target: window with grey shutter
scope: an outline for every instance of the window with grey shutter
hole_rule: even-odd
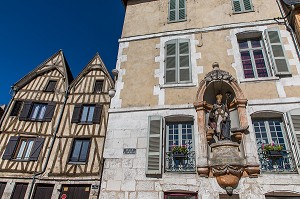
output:
[[[279,76],[282,75],[290,75],[289,66],[286,57],[283,44],[282,43],[280,34],[278,29],[266,29],[264,33],[266,41],[267,50],[270,58],[270,62],[272,66],[275,71],[275,74]]]
[[[2,158],[4,160],[10,160],[12,159],[18,144],[19,138],[19,136],[11,136],[8,143],[6,147],[6,149]]]
[[[44,138],[42,138],[38,137],[37,139],[36,137],[32,150],[31,148],[31,152],[29,160],[34,161],[38,160],[39,155],[43,146],[44,140]]]
[[[146,174],[151,175],[158,175],[162,174],[162,131],[163,121],[161,116],[150,116],[148,120],[148,138],[147,155],[146,170]]]
[[[53,102],[48,104],[45,112],[43,121],[50,122],[51,122],[55,109],[56,105],[57,104]]]
[[[169,0],[169,22],[173,22],[182,21],[186,19],[186,0]]]
[[[298,144],[298,148],[296,148],[296,154],[298,159],[300,158],[299,155],[300,157],[299,151],[300,153],[300,147],[299,149],[300,145],[300,109],[296,109],[289,112],[289,113],[291,121],[291,125],[289,126],[291,126],[294,133],[293,135],[296,137],[296,140],[295,140]]]
[[[44,91],[49,92],[54,92],[57,82],[56,80],[50,80],[47,85],[45,89],[44,90]]]
[[[253,11],[253,7],[252,2],[251,0],[232,0],[233,9],[234,13],[240,13],[244,12]]]
[[[15,101],[14,105],[10,114],[10,116],[18,116],[22,107],[23,103],[22,101]]]
[[[166,41],[165,48],[166,53],[165,66],[165,83],[184,83],[191,82],[191,72],[190,55],[189,40],[183,39],[174,39],[176,40],[171,40],[167,42]]]
[[[25,101],[20,115],[19,118],[20,121],[24,121],[28,120],[28,117],[31,109],[32,103],[33,102],[26,101],[26,103]]]
[[[80,122],[81,110],[82,105],[80,103],[79,105],[75,105],[73,112],[72,118],[71,122],[74,123],[78,123]]]
[[[101,118],[102,110],[103,106],[99,104],[98,103],[95,107],[93,118],[93,123],[96,124],[94,123],[99,124],[101,120]]]

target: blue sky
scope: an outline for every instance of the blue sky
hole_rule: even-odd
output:
[[[118,40],[121,36],[121,32],[123,23],[125,9],[122,4],[121,0],[90,0],[86,1],[80,0],[31,0],[27,1],[21,0],[0,1],[0,64],[1,68],[0,89],[1,95],[0,100],[0,104],[8,104],[11,97],[9,93],[11,86],[29,72],[60,49],[62,49],[65,55],[74,76],[75,78],[98,51],[109,71],[115,68],[118,48]]]

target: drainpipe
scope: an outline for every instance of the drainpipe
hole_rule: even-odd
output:
[[[281,18],[282,20],[283,18],[286,26],[288,30],[291,34],[292,39],[298,56],[299,61],[300,59],[300,54],[299,45],[298,45],[296,37],[294,31],[290,25],[288,20],[284,19],[289,15],[293,16],[292,15],[292,13],[294,9],[294,5],[293,4],[290,12],[287,16]],[[278,5],[282,16],[284,16],[284,13],[283,8],[280,2],[280,0],[276,0],[276,1]]]
[[[47,156],[46,161],[41,172],[35,173],[32,178],[32,182],[30,187],[29,196],[28,194],[28,199],[30,199],[32,194],[33,189],[36,178],[38,176],[44,173],[46,170],[50,157],[54,144],[59,128],[62,118],[67,101],[68,97],[68,89],[65,94],[64,102],[63,105],[62,110],[60,114],[58,122],[53,135],[52,140],[49,151],[48,152]]]

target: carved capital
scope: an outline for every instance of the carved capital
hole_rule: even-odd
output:
[[[252,178],[257,178],[260,173],[260,166],[258,165],[247,165],[247,168],[246,166],[245,170],[251,179]]]
[[[197,167],[197,172],[199,176],[200,174],[200,177],[208,177],[209,175],[210,170],[208,166],[204,167]]]

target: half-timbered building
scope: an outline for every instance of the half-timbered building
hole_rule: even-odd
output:
[[[98,53],[74,80],[62,51],[60,50],[19,81],[13,85],[13,96],[7,108],[1,121],[0,148],[0,198],[22,199],[27,198],[39,199],[62,198],[97,198],[99,190],[103,160],[102,155],[108,117],[107,112],[110,100],[108,90],[113,87],[113,82]]]

